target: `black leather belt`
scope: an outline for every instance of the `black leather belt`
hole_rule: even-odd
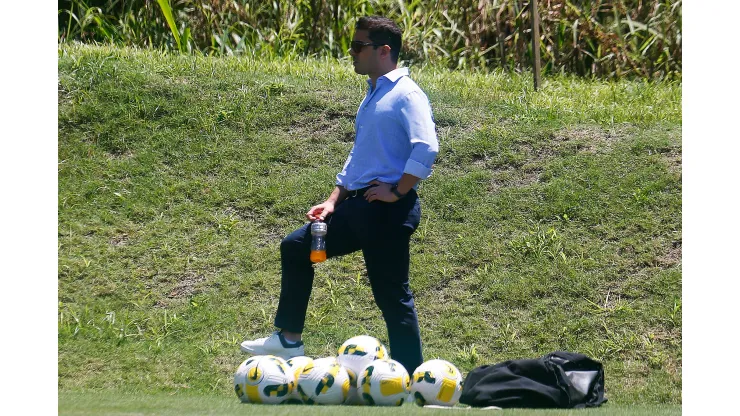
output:
[[[348,192],[347,199],[352,198],[358,196],[362,196],[368,190],[378,185],[372,185],[367,187],[355,190],[349,191]]]

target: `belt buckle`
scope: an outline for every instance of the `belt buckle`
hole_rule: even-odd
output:
[[[349,191],[349,198],[355,197],[361,194],[362,194],[371,188],[372,188],[378,185],[375,185],[374,184],[366,187],[355,190]]]
[[[350,191],[349,196],[351,198],[357,197],[363,190],[366,190],[366,188],[361,188],[359,189],[358,189]]]

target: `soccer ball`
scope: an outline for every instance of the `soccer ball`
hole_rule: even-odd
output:
[[[237,368],[234,379],[234,386],[236,394],[242,402],[249,403],[279,404],[288,398],[295,386],[295,380],[287,362],[282,358],[270,355],[254,356],[246,360]]]
[[[387,350],[379,340],[373,337],[365,335],[361,335],[350,338],[339,347],[337,361],[346,369],[353,387],[357,386],[357,378],[367,365],[377,359],[382,359],[388,356]]]
[[[444,360],[436,359],[428,361],[417,367],[412,376],[410,390],[414,397],[415,401],[419,406],[430,405],[453,406],[458,402],[462,391],[462,376],[458,369],[451,363]]]
[[[363,405],[365,404],[361,396],[360,390],[356,387],[350,386],[348,393],[348,396],[344,403],[346,405]]]
[[[339,363],[335,357],[327,357],[314,360],[305,366],[299,377],[297,389],[304,404],[331,404],[335,405],[342,404],[347,398],[350,385],[349,377],[346,371]]]
[[[339,347],[337,360],[346,370],[350,379],[350,387],[349,396],[345,404],[364,404],[357,386],[357,378],[367,365],[377,359],[382,359],[388,357],[387,350],[379,340],[371,336],[365,335],[359,335],[351,338],[347,340]]]
[[[408,395],[410,381],[408,373],[404,367],[397,361],[390,359],[376,360],[369,364],[363,371],[358,379],[358,388],[361,392],[361,396],[365,404],[371,405],[390,406],[401,406]]]
[[[294,376],[294,380],[296,381],[296,385],[300,375],[305,367],[313,362],[312,358],[305,356],[297,356],[286,361],[290,367],[290,369]],[[299,404],[303,403],[302,399],[296,387],[291,393],[288,398],[284,403],[288,403]]]

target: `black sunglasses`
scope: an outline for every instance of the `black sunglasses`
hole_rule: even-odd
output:
[[[360,41],[351,41],[350,45],[352,50],[356,53],[360,53],[361,52],[363,47],[368,46],[373,46],[375,49],[379,46],[384,46],[384,44],[380,44],[364,42]]]

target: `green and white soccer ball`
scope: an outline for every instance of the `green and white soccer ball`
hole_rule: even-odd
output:
[[[358,388],[364,403],[368,405],[389,406],[399,406],[403,404],[409,393],[410,379],[407,370],[398,362],[391,359],[374,360],[363,370],[358,379]]]
[[[305,366],[298,379],[297,388],[303,404],[321,404],[338,405],[343,403],[347,399],[350,385],[349,377],[346,370],[341,366],[335,357],[327,357],[317,359]]]
[[[459,400],[462,390],[462,376],[459,370],[453,364],[444,360],[437,359],[426,361],[415,370],[412,376],[410,390],[416,403],[420,406],[429,405],[454,406]]]
[[[295,379],[286,361],[282,358],[270,355],[249,357],[237,368],[234,378],[234,389],[241,402],[250,403],[279,404],[286,400],[295,387]]]
[[[296,382],[296,386],[289,396],[285,403],[291,403],[298,404],[303,403],[300,395],[297,388],[297,382],[301,373],[306,366],[313,363],[313,359],[309,357],[305,356],[299,356],[286,360],[288,364]]]
[[[367,335],[359,335],[351,338],[347,340],[339,347],[337,359],[342,366],[346,369],[350,379],[350,387],[349,396],[345,404],[364,404],[357,386],[357,381],[358,377],[365,367],[375,360],[388,357],[387,349],[378,339]]]

